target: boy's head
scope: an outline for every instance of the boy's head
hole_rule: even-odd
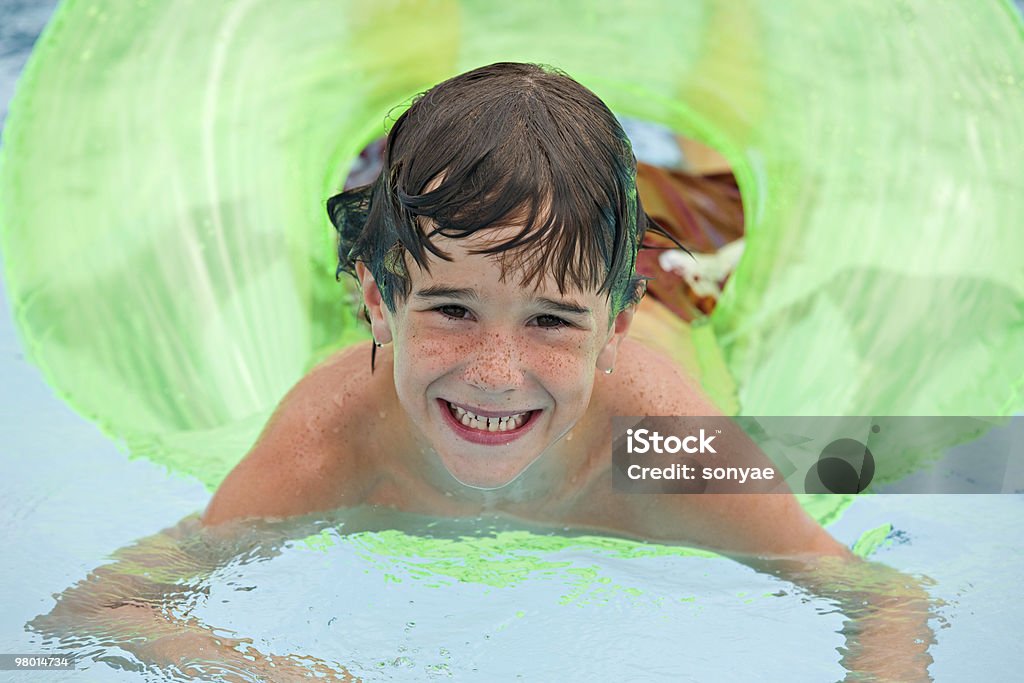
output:
[[[340,194],[328,200],[328,212],[340,233],[339,270],[355,275],[356,261],[367,265],[390,311],[410,294],[407,254],[420,268],[427,268],[427,253],[446,259],[432,237],[465,238],[480,230],[516,223],[523,229],[481,252],[498,255],[504,272],[518,278],[522,286],[533,286],[548,273],[554,273],[560,290],[599,291],[608,297],[612,317],[637,300],[643,288],[635,272],[636,253],[647,224],[636,193],[635,162],[630,143],[616,118],[599,98],[565,74],[553,69],[532,64],[496,63],[456,76],[421,94],[397,120],[388,136],[381,175],[371,187]]]
[[[341,233],[339,268],[358,277],[375,340],[393,343],[393,387],[404,412],[391,423],[397,431],[406,425],[433,457],[429,470],[475,488],[497,489],[517,480],[521,491],[558,478],[558,456],[530,477],[518,477],[544,453],[562,452],[563,438],[586,416],[597,377],[612,371],[619,345],[626,336],[641,284],[635,273],[636,252],[647,223],[635,188],[635,161],[628,140],[614,116],[596,96],[563,74],[533,65],[501,63],[459,75],[421,95],[396,122],[387,140],[381,174],[373,186],[347,192],[328,201],[329,214]]]

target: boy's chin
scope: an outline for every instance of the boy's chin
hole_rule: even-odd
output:
[[[511,484],[520,477],[532,461],[525,463],[500,462],[498,457],[494,459],[457,456],[448,456],[441,454],[442,463],[449,474],[462,485],[466,487],[481,490],[494,490],[501,489]]]

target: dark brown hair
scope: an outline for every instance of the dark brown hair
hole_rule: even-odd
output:
[[[338,277],[343,271],[355,276],[355,263],[362,260],[369,268],[390,311],[411,292],[405,253],[426,271],[428,253],[450,260],[430,239],[436,234],[461,239],[480,230],[522,221],[524,227],[512,238],[471,253],[501,254],[502,267],[516,269],[524,285],[537,284],[550,272],[563,295],[569,288],[604,293],[609,297],[613,316],[639,299],[643,291],[635,271],[636,254],[649,223],[636,192],[636,161],[629,141],[615,116],[597,96],[562,72],[544,65],[497,63],[456,76],[417,96],[391,128],[384,151],[382,171],[374,183],[329,198],[326,208],[340,235]]]

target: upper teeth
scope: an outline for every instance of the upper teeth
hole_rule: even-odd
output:
[[[471,428],[493,432],[500,431],[509,431],[519,428],[524,422],[529,411],[503,417],[485,417],[479,416],[449,402],[449,406],[463,425]]]

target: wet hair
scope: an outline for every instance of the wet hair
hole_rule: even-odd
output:
[[[551,272],[562,295],[571,288],[607,294],[613,316],[642,297],[644,278],[635,273],[636,254],[648,226],[665,235],[645,214],[636,190],[636,161],[629,141],[617,119],[597,96],[558,69],[535,64],[495,63],[454,77],[419,95],[393,125],[384,147],[382,172],[373,183],[329,198],[327,211],[339,234],[339,271],[355,275],[355,262],[362,261],[372,274],[390,311],[411,293],[406,254],[422,269],[428,270],[427,254],[450,260],[430,239],[435,235],[461,239],[488,228],[522,225],[513,237],[470,251],[499,257],[503,279],[512,268],[524,286],[536,286]]]

